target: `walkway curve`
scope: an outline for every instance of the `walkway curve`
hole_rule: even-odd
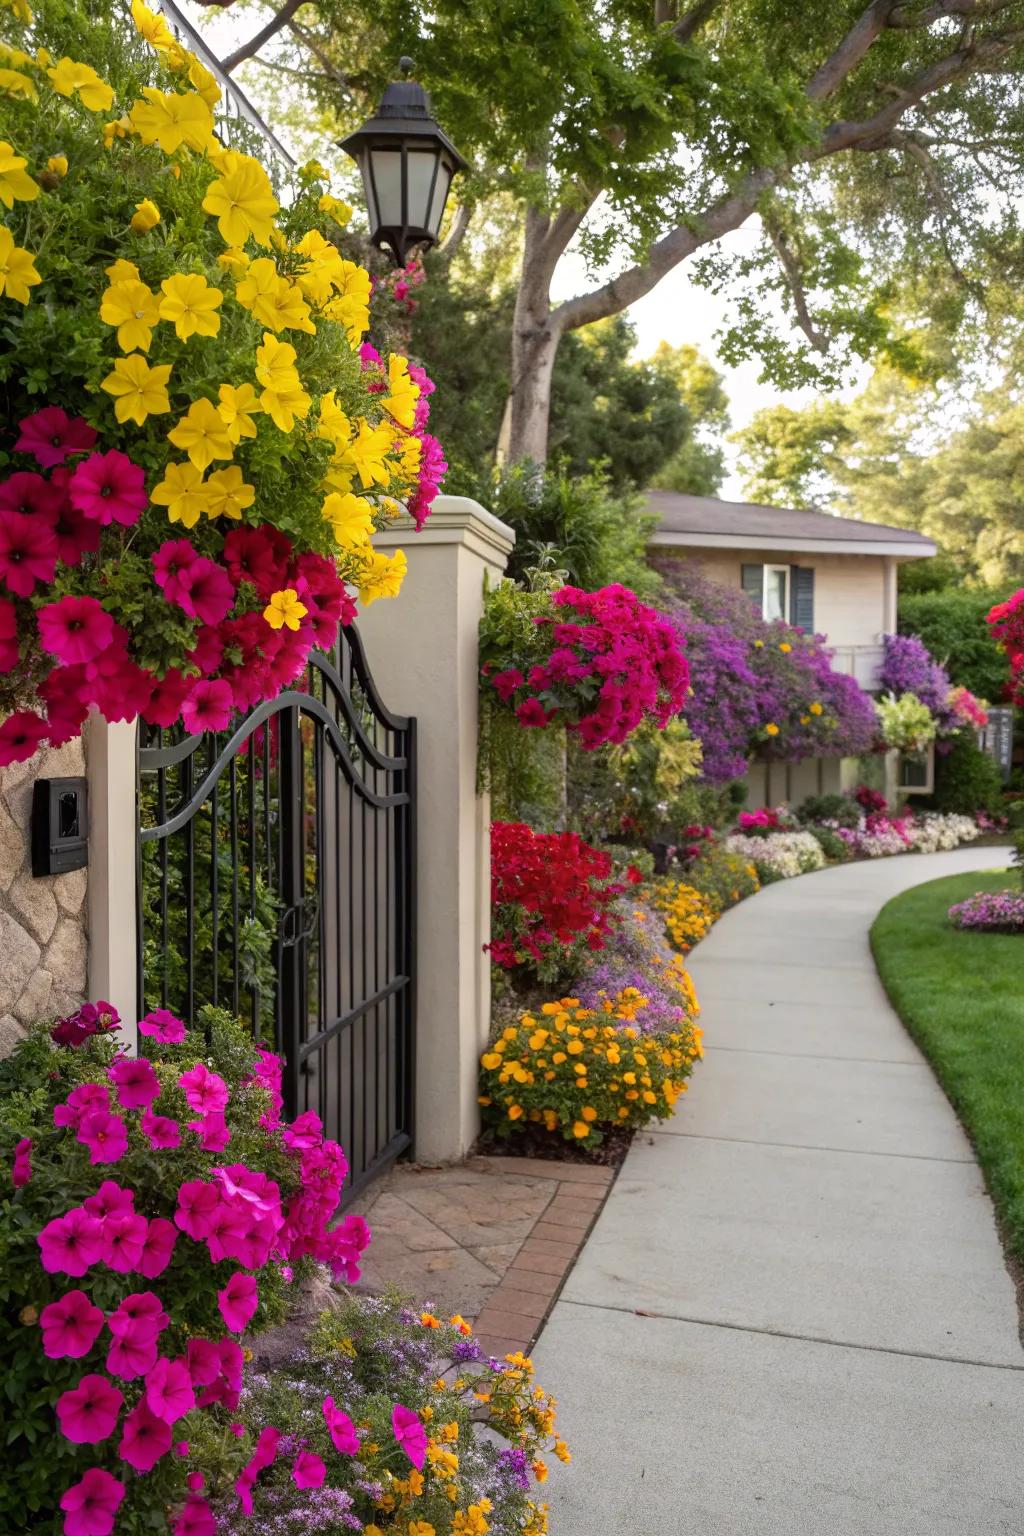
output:
[[[944,875],[1004,865],[1002,849],[970,849],[844,865],[771,886],[727,914],[691,957],[708,1055],[674,1121],[638,1139],[534,1352],[539,1378],[560,1400],[560,1427],[575,1454],[572,1467],[552,1473],[553,1536],[1016,1536],[1024,1529],[1024,1368],[1014,1291],[996,1234],[993,1211],[968,1142],[926,1063],[888,1003],[871,959],[868,930],[881,906],[899,891]]]

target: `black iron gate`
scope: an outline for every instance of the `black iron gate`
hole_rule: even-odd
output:
[[[191,1024],[206,1003],[251,1019],[255,1036],[283,1054],[285,1107],[289,1117],[314,1108],[350,1157],[353,1192],[411,1144],[413,1125],[415,916],[415,720],[390,714],[375,691],[358,635],[345,628],[332,658],[315,652],[301,681],[274,700],[260,705],[219,735],[188,736],[180,726],[166,732],[140,724],[138,760],[139,839],[138,843],[139,997],[143,1012],[164,1006]]]

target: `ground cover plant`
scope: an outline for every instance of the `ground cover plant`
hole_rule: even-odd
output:
[[[1006,870],[959,875],[930,882],[900,894],[885,906],[872,927],[871,942],[879,972],[894,1007],[929,1061],[971,1139],[1002,1222],[1009,1252],[1024,1262],[1024,1099],[1019,1088],[1024,1076],[1024,997],[1020,935],[952,929],[948,916],[949,908],[983,891],[993,895],[1011,883]]]

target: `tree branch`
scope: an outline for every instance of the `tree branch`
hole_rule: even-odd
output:
[[[866,55],[874,43],[890,24],[891,17],[897,7],[897,0],[873,0],[830,56],[818,69],[807,84],[806,93],[811,100],[823,100],[835,92]]]
[[[719,0],[700,0],[679,18],[673,29],[673,35],[677,41],[683,44],[688,43],[717,7]]]
[[[286,26],[306,0],[285,0],[285,2],[264,27],[222,62],[222,69],[229,75],[242,63],[255,55],[264,44]]]
[[[808,303],[799,262],[782,228],[768,212],[762,210],[762,222],[777,256],[792,299],[797,322],[813,349],[823,356],[828,352],[828,341],[825,335],[814,326]]]
[[[464,202],[459,204],[448,233],[437,249],[439,255],[447,261],[452,259],[463,242],[472,218],[473,208],[469,203]]]

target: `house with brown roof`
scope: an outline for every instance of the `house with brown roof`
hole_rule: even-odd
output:
[[[826,637],[838,669],[848,672],[869,692],[877,690],[885,634],[896,631],[898,565],[935,556],[936,544],[916,531],[832,515],[815,509],[782,508],[672,492],[651,491],[647,503],[659,520],[649,542],[660,554],[697,562],[708,579],[744,590],[767,619],[780,618]],[[749,778],[750,804],[798,803],[805,795],[837,789],[851,777],[854,766],[824,759],[800,764],[755,765]]]

